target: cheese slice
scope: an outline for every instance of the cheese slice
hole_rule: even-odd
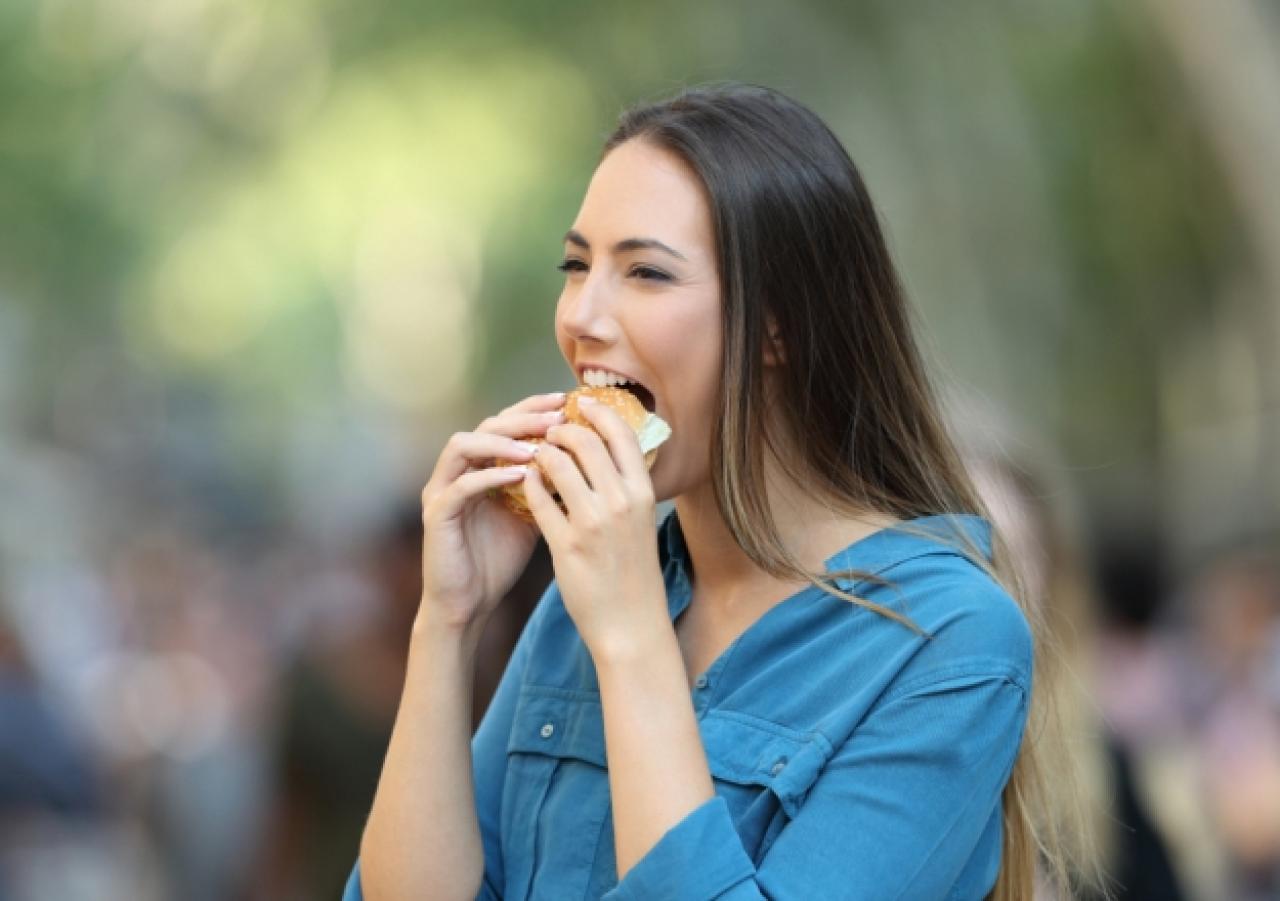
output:
[[[642,453],[647,454],[662,445],[672,434],[670,427],[662,418],[650,412],[636,434],[638,439]]]

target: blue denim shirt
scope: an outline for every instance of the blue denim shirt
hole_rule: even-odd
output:
[[[1001,796],[1020,746],[1031,684],[1032,644],[1027,622],[1009,594],[944,539],[961,528],[990,556],[990,526],[977,516],[929,516],[910,521],[933,538],[887,528],[853,544],[826,561],[828,570],[854,568],[888,579],[890,586],[840,580],[840,587],[906,615],[932,637],[918,635],[898,622],[810,587],[770,608],[699,676],[691,696],[716,793],[670,829],[621,881],[617,880],[600,694],[591,660],[552,582],[523,633],[473,743],[476,802],[486,861],[480,899],[564,899],[798,899],[981,899],[994,885],[1001,854]],[[674,512],[659,526],[659,549],[673,622],[690,602],[689,559]],[[343,900],[361,901],[358,865]]]

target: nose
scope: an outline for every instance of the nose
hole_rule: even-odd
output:
[[[558,304],[558,317],[565,334],[577,342],[587,344],[613,344],[619,337],[619,327],[614,312],[614,299],[606,281],[592,272],[577,285],[566,285]]]

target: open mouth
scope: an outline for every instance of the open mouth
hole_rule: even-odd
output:
[[[633,383],[628,385],[620,386],[634,395],[639,400],[646,410],[651,413],[655,412],[656,402],[652,393],[642,385],[637,383]]]
[[[647,412],[654,413],[656,409],[656,400],[652,392],[645,386],[634,380],[616,373],[592,368],[586,368],[581,373],[580,378],[583,385],[594,387],[616,387],[627,391],[638,399]]]

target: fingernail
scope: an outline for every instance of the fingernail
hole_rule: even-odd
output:
[[[536,455],[538,449],[538,445],[533,443],[527,442],[519,441],[515,443],[519,449],[524,452],[531,455]]]
[[[566,417],[563,411],[554,411],[544,414],[548,420],[556,422],[561,421]]]
[[[596,399],[588,396],[578,398],[578,403],[579,407],[594,406],[599,402]]]
[[[555,392],[551,392],[546,395],[549,399],[553,399],[564,400],[567,396],[565,392],[561,391],[557,391]]]
[[[522,481],[530,467],[520,465],[506,467],[507,471],[503,473],[503,478],[520,479]]]

